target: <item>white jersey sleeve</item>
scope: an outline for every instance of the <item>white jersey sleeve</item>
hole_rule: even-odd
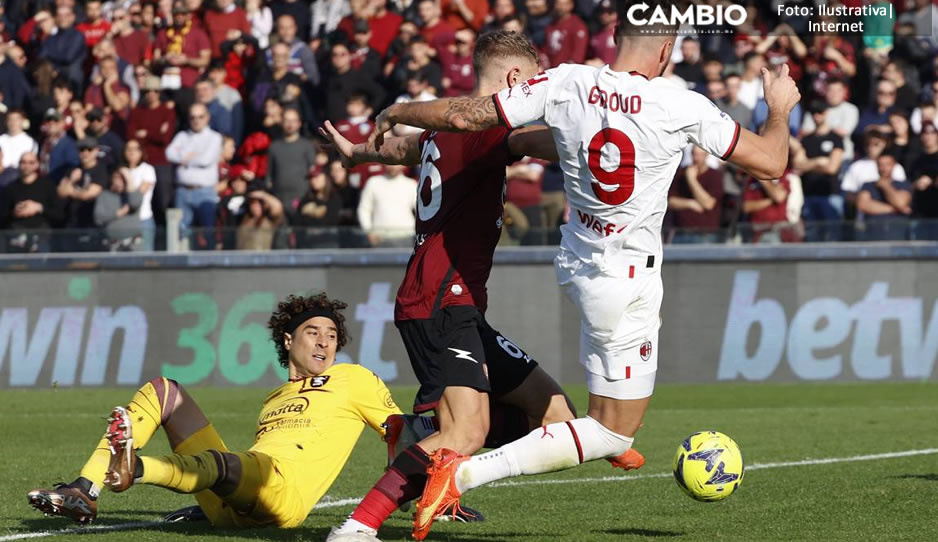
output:
[[[563,79],[558,74],[560,68],[554,68],[541,73],[518,85],[504,89],[494,96],[495,104],[499,115],[510,130],[539,120],[544,118],[553,84]]]
[[[696,144],[709,153],[723,160],[727,160],[734,151],[740,136],[741,127],[711,101],[702,95],[695,92],[682,93],[682,98],[686,98],[677,107],[672,119],[684,121],[680,129],[688,143]]]

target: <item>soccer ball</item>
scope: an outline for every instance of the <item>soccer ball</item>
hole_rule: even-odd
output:
[[[742,453],[736,442],[726,435],[716,431],[705,431],[692,434],[683,441],[678,448],[673,464],[673,473],[677,483],[685,493],[695,500],[709,502],[725,499],[734,492],[742,481],[744,473],[744,465]]]

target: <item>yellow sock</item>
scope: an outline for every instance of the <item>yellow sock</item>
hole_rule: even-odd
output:
[[[136,392],[127,407],[128,413],[131,417],[133,430],[134,448],[139,449],[145,445],[160,426],[163,416],[163,410],[162,405],[175,401],[175,388],[167,379],[160,377],[145,384]],[[102,437],[81,471],[80,476],[86,478],[99,488],[103,486],[103,482],[110,458],[110,454],[107,439]]]
[[[141,456],[137,459],[143,462],[143,476],[136,482],[154,485],[170,489],[179,493],[190,494],[211,488],[218,481],[219,473],[215,455],[210,451],[204,451],[195,455],[186,455],[176,454],[160,457]]]

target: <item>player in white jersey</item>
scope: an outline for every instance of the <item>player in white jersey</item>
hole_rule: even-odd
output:
[[[661,227],[667,204],[668,189],[678,167],[683,149],[690,142],[764,180],[780,178],[788,162],[788,117],[801,96],[785,65],[776,75],[763,69],[764,91],[770,114],[761,136],[741,128],[704,96],[672,85],[660,77],[670,60],[676,27],[634,27],[627,17],[624,3],[619,2],[618,54],[614,64],[598,68],[579,65],[562,65],[488,98],[454,98],[391,106],[378,117],[373,138],[380,145],[382,134],[398,123],[439,131],[476,131],[502,124],[512,128],[541,120],[551,127],[565,179],[565,188],[571,209],[571,222],[562,227],[562,242],[555,264],[559,284],[581,311],[580,362],[584,365],[590,394],[588,417],[549,425],[491,452],[470,458],[442,449],[434,455],[429,478],[415,518],[414,537],[425,538],[436,512],[457,502],[464,491],[501,478],[560,470],[588,461],[618,455],[630,448],[652,394],[657,366],[659,314],[662,296],[661,265]],[[652,8],[663,3],[668,14],[672,1],[648,1]]]

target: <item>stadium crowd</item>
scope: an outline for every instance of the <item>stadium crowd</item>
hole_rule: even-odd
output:
[[[318,125],[329,119],[352,142],[364,142],[374,126],[370,119],[389,103],[467,94],[473,87],[472,45],[479,34],[495,27],[525,32],[540,50],[543,69],[569,62],[602,65],[613,61],[616,11],[612,0],[86,0],[6,0],[0,7],[0,128],[0,228],[5,252],[161,249],[168,208],[181,209],[183,230],[194,249],[248,249],[409,245],[414,226],[416,171],[368,164],[346,171],[315,136]],[[787,63],[805,98],[792,115],[790,170],[768,188],[696,149],[689,149],[669,194],[667,242],[783,242],[867,239],[938,239],[938,8],[931,0],[891,0],[898,14],[893,24],[867,20],[864,35],[810,35],[807,17],[778,15],[778,1],[748,1],[746,23],[679,37],[666,78],[704,94],[740,125],[757,131],[767,114],[759,72]],[[554,243],[558,225],[568,219],[558,165],[526,159],[507,169],[506,243]],[[843,5],[886,4],[886,0],[844,0]],[[813,0],[788,0],[784,5],[811,4]],[[410,127],[397,126],[395,134],[410,133]]]

